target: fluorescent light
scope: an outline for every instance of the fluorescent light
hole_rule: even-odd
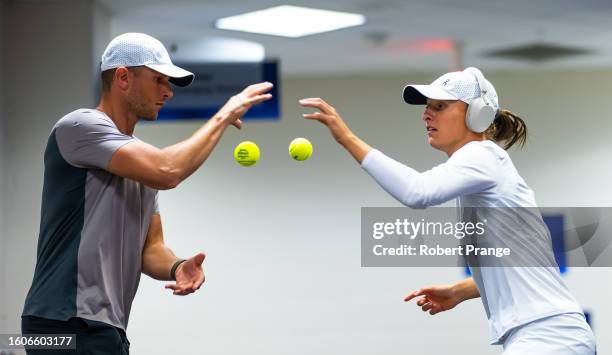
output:
[[[265,58],[265,48],[259,43],[242,39],[219,37],[209,37],[193,40],[177,42],[169,48],[175,47],[171,54],[172,59],[182,62],[262,62]]]
[[[224,18],[217,20],[215,26],[220,29],[232,30],[294,38],[350,27],[361,25],[365,23],[365,16],[358,14],[317,9],[286,5],[276,7]]]

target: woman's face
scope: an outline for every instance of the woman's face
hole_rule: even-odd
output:
[[[465,123],[465,119],[467,108],[467,104],[459,100],[441,100],[427,99],[427,105],[423,115],[423,119],[426,125],[429,144],[436,149],[443,151],[449,156],[462,146],[474,138],[474,133],[469,130]]]

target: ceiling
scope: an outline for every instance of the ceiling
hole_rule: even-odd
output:
[[[486,70],[545,69],[598,67],[612,67],[612,0],[515,0],[511,1],[481,0],[317,0],[284,2],[264,0],[187,1],[183,0],[98,0],[112,15],[111,28],[114,35],[126,32],[145,32],[162,40],[167,45],[204,38],[222,36],[259,42],[265,47],[266,57],[280,58],[284,75],[337,74],[448,70],[460,66],[478,66]],[[282,4],[286,4],[366,14],[367,22],[362,26],[295,39],[217,30],[212,25],[216,19]],[[501,53],[510,48],[535,44],[569,47],[584,53],[571,56],[537,61],[488,56],[487,53],[496,51]]]

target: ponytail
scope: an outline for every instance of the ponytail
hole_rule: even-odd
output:
[[[526,142],[527,136],[527,128],[525,122],[520,117],[508,110],[501,109],[496,116],[492,124],[485,132],[486,137],[502,145],[505,150],[506,150],[518,143],[522,148]]]

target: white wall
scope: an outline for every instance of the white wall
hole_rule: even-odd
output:
[[[188,256],[200,250],[206,252],[207,282],[198,294],[187,297],[172,297],[161,284],[144,277],[135,302],[128,331],[134,354],[201,353],[226,354],[391,354],[496,354],[500,351],[487,345],[486,320],[479,301],[471,301],[446,314],[428,317],[415,306],[402,303],[403,295],[425,284],[452,282],[463,276],[459,269],[360,268],[360,206],[397,206],[330,137],[322,125],[303,120],[296,101],[303,96],[322,96],[334,104],[357,134],[382,151],[423,171],[445,158],[427,146],[419,110],[402,104],[400,93],[405,82],[429,82],[437,76],[401,74],[385,76],[287,78],[281,85],[283,116],[281,122],[247,122],[242,132],[230,128],[205,166],[175,190],[160,193],[166,240],[180,256]],[[55,121],[70,110],[92,104],[93,86],[91,69],[99,54],[91,55],[96,42],[91,36],[91,2],[50,3],[9,3],[5,9],[11,31],[6,78],[12,88],[6,99],[6,132],[2,231],[5,237],[2,270],[11,270],[2,285],[8,316],[4,332],[17,332],[23,301],[31,280],[35,262],[43,168],[42,159],[48,134]],[[531,131],[531,141],[525,150],[511,152],[518,169],[534,189],[541,206],[612,205],[612,167],[609,163],[612,99],[612,71],[538,72],[496,73],[489,75],[500,93],[502,104],[523,115]],[[610,269],[572,269],[566,279],[583,306],[592,311],[601,354],[612,352],[612,340],[603,336],[612,332]],[[161,147],[185,138],[197,128],[197,123],[141,124],[135,132],[140,138]],[[232,162],[234,144],[246,139],[259,143],[263,157],[257,165],[246,169]],[[288,157],[286,144],[297,136],[309,138],[315,145],[314,157],[299,164]]]
[[[2,199],[3,213],[2,233],[4,237],[2,271],[8,275],[1,288],[6,297],[5,308],[8,313],[4,332],[18,332],[20,328],[20,316],[24,300],[32,278],[35,262],[43,176],[43,153],[51,127],[61,116],[79,107],[92,105],[94,101],[93,93],[92,52],[92,1],[69,0],[65,1],[23,2],[6,2],[4,9],[7,33],[5,43],[8,55],[3,56],[4,68],[8,68],[2,81],[10,83],[11,90],[6,92],[3,108],[5,133],[2,176],[4,187]]]
[[[5,298],[5,284],[6,286],[5,275],[7,269],[4,264],[6,250],[4,246],[3,219],[3,177],[5,170],[3,162],[4,150],[4,123],[5,119],[4,112],[4,67],[5,69],[4,60],[5,56],[4,47],[4,27],[5,23],[3,7],[4,9],[4,0],[0,0],[0,333],[4,333],[6,317]]]
[[[111,39],[111,11],[105,7],[105,5],[98,0],[92,0],[90,11],[92,18],[90,33],[92,37],[91,50],[92,59],[91,62],[92,67],[91,72],[93,76],[94,90],[97,94],[100,90],[99,86],[101,86],[99,80],[101,55]],[[94,94],[95,102],[93,103],[97,104],[98,98]]]

